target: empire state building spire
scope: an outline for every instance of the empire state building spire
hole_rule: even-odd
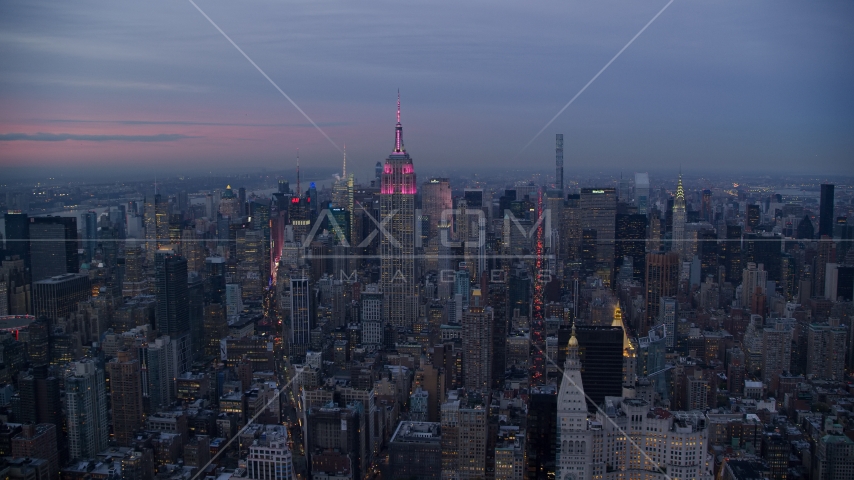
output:
[[[397,114],[397,121],[395,135],[395,147],[392,153],[405,153],[405,148],[403,144],[402,135],[402,127],[400,119],[400,93],[398,89]]]

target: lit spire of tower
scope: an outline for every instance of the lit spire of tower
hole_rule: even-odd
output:
[[[615,308],[614,317],[611,326],[614,327],[620,327],[623,332],[623,343],[624,353],[631,345],[628,339],[623,321],[622,313],[620,308],[618,304]]]
[[[576,329],[575,322],[573,321],[571,333],[571,336],[568,342],[568,351],[565,364],[565,370],[570,371],[574,370],[579,372],[581,367],[580,363],[578,349],[579,347],[576,335]]]
[[[297,148],[297,197],[300,197],[301,193],[300,184],[300,171],[299,152],[299,148]]]
[[[683,206],[685,201],[684,194],[684,190],[682,182],[682,176],[681,171],[680,173],[677,186],[676,195],[676,202],[680,202]]]
[[[397,115],[395,146],[393,153],[401,153],[405,152],[405,150],[402,139],[402,128],[400,120],[400,94],[398,89]]]
[[[343,155],[343,159],[342,178],[346,178],[346,142],[343,147],[344,147]]]

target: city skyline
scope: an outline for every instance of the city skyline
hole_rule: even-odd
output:
[[[845,27],[854,12],[847,4],[829,4],[814,8],[797,3],[745,5],[677,2],[660,12],[667,2],[624,5],[613,2],[594,7],[575,4],[457,6],[447,14],[420,5],[376,4],[364,6],[259,4],[254,8],[230,13],[221,3],[198,4],[309,116],[339,148],[348,143],[351,165],[359,172],[385,156],[382,132],[393,107],[393,92],[400,87],[409,116],[410,146],[419,152],[420,164],[440,168],[458,165],[458,158],[508,169],[520,162],[545,170],[554,164],[554,133],[565,133],[565,171],[593,163],[615,170],[664,168],[754,170],[783,166],[788,173],[847,173],[854,98],[845,86],[854,76],[843,55],[854,43],[854,35]],[[2,52],[9,61],[0,74],[4,93],[0,94],[0,161],[9,175],[23,176],[49,166],[53,173],[123,171],[154,176],[158,171],[230,171],[236,160],[243,168],[278,169],[291,164],[300,147],[304,166],[336,168],[341,154],[238,53],[190,3],[177,2],[153,11],[79,4],[72,6],[4,3]],[[658,12],[662,14],[526,150],[523,146]]]

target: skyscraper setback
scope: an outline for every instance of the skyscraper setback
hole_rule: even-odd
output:
[[[415,210],[416,178],[411,158],[405,149],[402,138],[402,127],[400,121],[400,99],[398,98],[397,122],[395,132],[395,143],[393,151],[386,160],[381,177],[380,212],[382,222],[389,226],[380,232],[381,266],[381,276],[380,281],[384,296],[384,320],[394,327],[411,326],[416,319],[418,302],[414,252],[415,246]]]

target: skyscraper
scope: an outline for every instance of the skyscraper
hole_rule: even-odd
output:
[[[33,283],[33,311],[35,316],[41,318],[47,318],[50,325],[54,325],[62,319],[68,318],[71,314],[77,311],[78,304],[89,299],[91,293],[90,282],[87,274],[69,273],[44,279]]]
[[[668,297],[677,295],[679,276],[679,270],[680,264],[678,255],[673,252],[665,254],[648,254],[646,262],[646,323],[639,326],[636,331],[645,332],[655,323],[656,317],[659,313],[661,297]]]
[[[563,154],[563,134],[556,134],[556,170],[555,189],[559,190],[563,193],[564,187]]]
[[[311,330],[314,326],[311,304],[311,292],[310,283],[307,277],[301,276],[298,278],[290,278],[290,304],[291,320],[290,343],[290,355],[294,357],[304,357],[310,342],[310,334]]]
[[[453,390],[448,392],[447,400],[441,407],[442,479],[466,480],[480,478],[484,478],[486,471],[486,451],[488,435],[487,408],[488,403],[482,395],[472,393],[468,394],[461,390]]]
[[[152,196],[146,198],[145,202],[144,217],[144,221],[146,245],[146,258],[150,266],[154,261],[157,250],[168,242],[168,202],[163,200],[161,195],[156,193]]]
[[[588,409],[581,374],[581,362],[579,356],[579,346],[574,326],[568,344],[568,352],[564,366],[564,370],[558,395],[557,408],[558,447],[555,478],[562,479],[576,479],[581,480],[590,478],[589,463],[593,447],[592,437],[587,420]]]
[[[188,371],[191,361],[191,356],[189,312],[189,301],[187,267],[187,260],[170,250],[158,250],[155,267],[156,327],[160,333],[170,336],[177,345],[178,351],[177,367],[180,373]]]
[[[833,215],[834,211],[834,190],[835,186],[832,184],[821,184],[820,204],[819,227],[818,237],[826,236],[833,237],[833,229],[834,219]]]
[[[480,290],[476,288],[473,292],[470,309],[463,314],[462,324],[463,340],[463,370],[464,386],[467,390],[484,392],[489,390],[491,384],[493,347],[492,331],[494,324],[493,311],[491,307],[484,308]]]
[[[7,212],[4,217],[5,229],[5,242],[6,254],[11,257],[16,256],[24,260],[25,267],[31,264],[29,254],[30,249],[29,238],[29,219],[26,213],[21,213]]]
[[[617,204],[616,189],[610,187],[606,188],[581,188],[580,206],[581,210],[581,226],[585,229],[591,229],[596,231],[596,260],[597,268],[605,266],[609,272],[613,270],[616,209]]]
[[[416,178],[411,159],[405,149],[402,138],[402,127],[400,121],[400,101],[398,97],[398,108],[394,150],[387,159],[383,168],[380,201],[380,221],[388,225],[385,232],[380,232],[381,268],[380,282],[384,296],[384,320],[395,326],[411,326],[416,320],[418,303],[414,253],[415,243],[415,210]]]
[[[616,214],[615,245],[615,279],[620,272],[620,267],[624,257],[631,257],[633,267],[630,276],[637,280],[643,279],[645,274],[646,244],[646,233],[647,219],[646,215],[634,214]]]
[[[81,361],[73,364],[73,374],[65,379],[68,445],[70,459],[84,459],[93,458],[99,453],[106,449],[108,445],[108,429],[104,371],[96,366],[95,361]]]
[[[635,188],[634,193],[635,199],[635,203],[638,209],[638,214],[645,215],[649,213],[649,189],[650,191],[649,177],[649,173],[635,173]]]
[[[90,211],[83,214],[81,218],[83,222],[83,238],[84,248],[86,252],[86,261],[90,262],[94,259],[95,251],[97,247],[98,229],[98,216],[96,212]]]
[[[113,421],[114,440],[121,446],[129,446],[135,431],[143,426],[143,402],[142,398],[140,365],[138,360],[134,358],[126,351],[119,351],[116,358],[110,360],[106,365],[110,380],[112,417]]]
[[[686,255],[685,231],[686,215],[686,207],[681,173],[678,182],[676,194],[673,207],[672,228],[672,246],[671,251],[676,252],[679,256],[680,260],[684,260]]]
[[[422,184],[421,190],[422,202],[422,212],[429,218],[429,227],[428,238],[430,243],[434,242],[438,237],[438,227],[441,220],[442,211],[452,209],[452,199],[451,190],[448,178],[433,178]],[[444,221],[451,221],[450,216]]]
[[[68,273],[77,273],[79,267],[77,249],[77,223],[75,217],[30,217],[29,222],[29,233],[31,269],[32,281],[38,281],[47,278]]]
[[[588,325],[570,329],[563,327],[558,332],[559,351],[557,356],[556,364],[566,360],[569,354],[566,346],[574,334],[578,345],[577,352],[580,365],[581,377],[586,386],[584,390],[589,400],[586,400],[588,410],[595,411],[596,407],[604,402],[606,396],[618,396],[622,395],[624,352],[623,343],[623,328],[614,326],[592,326]]]

